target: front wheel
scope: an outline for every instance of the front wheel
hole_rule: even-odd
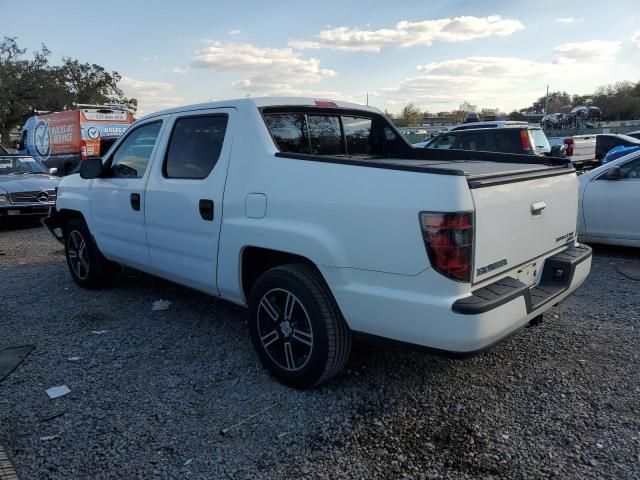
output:
[[[271,374],[283,383],[298,388],[307,388],[321,384],[336,375],[344,366],[349,356],[351,345],[351,334],[330,291],[317,271],[306,264],[292,264],[273,268],[260,276],[253,287],[250,298],[250,315],[249,328],[252,342],[263,364]]]
[[[109,281],[111,272],[110,263],[99,251],[94,241],[84,220],[80,218],[73,218],[65,225],[64,230],[65,254],[70,272],[75,283],[84,288],[93,289],[99,288],[105,286]]]

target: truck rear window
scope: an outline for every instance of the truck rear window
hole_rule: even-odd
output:
[[[369,118],[345,115],[292,113],[276,113],[264,115],[266,124],[279,150],[284,153],[298,153],[318,155],[372,155],[372,141],[371,134],[373,121]]]

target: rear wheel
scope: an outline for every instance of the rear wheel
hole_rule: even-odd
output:
[[[336,375],[344,366],[349,356],[351,345],[351,334],[341,315],[333,297],[321,276],[312,267],[302,264],[293,264],[273,268],[260,276],[253,287],[250,299],[250,315],[249,328],[252,342],[263,364],[271,374],[283,383],[298,388],[307,388],[321,384]]]
[[[113,270],[112,265],[99,251],[94,241],[84,220],[80,218],[75,218],[68,221],[64,228],[65,255],[70,272],[75,283],[84,288],[93,289],[102,287],[106,285],[110,279]]]

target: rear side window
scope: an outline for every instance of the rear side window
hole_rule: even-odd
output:
[[[281,152],[300,153],[306,154],[310,153],[307,127],[306,122],[306,116],[303,114],[270,114],[265,116],[265,121],[270,132],[278,147]]]
[[[371,154],[371,140],[370,138],[372,126],[372,120],[367,118],[342,116],[342,118],[344,133],[346,141],[346,149],[348,154],[353,155],[366,155]]]
[[[522,147],[520,137],[520,130],[511,129],[511,130],[502,132],[496,131],[494,135],[495,143],[495,151],[499,152],[510,153],[522,153]]]
[[[338,116],[324,115],[308,115],[307,119],[308,123],[310,143],[310,153],[317,155],[335,155],[344,153],[340,120]]]
[[[163,173],[166,178],[203,179],[209,175],[218,161],[223,144],[228,120],[227,115],[221,114],[205,116],[177,118],[171,135],[163,169]]]

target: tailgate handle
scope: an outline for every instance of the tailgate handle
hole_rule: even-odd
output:
[[[537,202],[532,204],[531,207],[531,214],[534,216],[539,216],[543,213],[542,212],[546,207],[546,203],[542,201],[541,202]]]

